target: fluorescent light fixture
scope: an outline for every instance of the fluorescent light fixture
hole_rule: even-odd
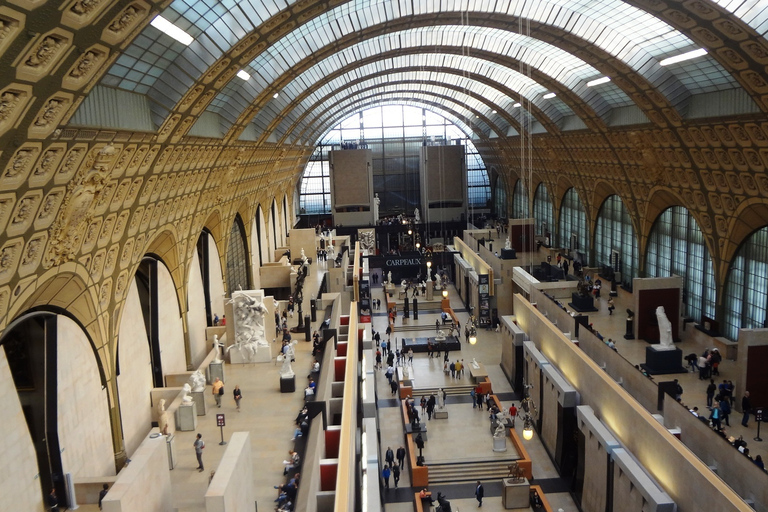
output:
[[[251,78],[250,74],[243,70],[241,70],[237,72],[237,77],[245,81],[247,81]]]
[[[497,114],[497,110],[493,110],[492,112],[493,114]]]
[[[664,59],[658,63],[662,66],[666,66],[677,63],[693,59],[707,54],[708,53],[706,49],[702,48]]]
[[[605,76],[604,77],[598,78],[590,81],[585,84],[589,87],[592,87],[598,85],[599,85],[610,82],[612,78]]]
[[[521,107],[521,103],[514,103],[513,106],[513,108],[519,108]]]
[[[556,93],[552,92],[545,94],[541,97],[544,99],[550,99],[556,97]]]
[[[166,19],[159,15],[151,21],[151,25],[181,43],[188,46],[194,40],[193,37]]]
[[[276,99],[279,97],[279,93],[277,91],[275,94],[274,92],[273,98]]]

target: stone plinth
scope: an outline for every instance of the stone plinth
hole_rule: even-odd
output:
[[[594,305],[594,300],[591,295],[583,296],[576,292],[572,293],[572,302],[568,303],[572,308],[578,312],[584,312],[599,311]]]
[[[262,362],[269,362],[272,360],[271,353],[271,345],[260,345],[250,360],[246,359],[238,348],[233,347],[229,350],[230,360],[230,364],[248,364]]]
[[[192,399],[196,406],[197,416],[202,416],[206,415],[205,391],[201,391],[197,392],[193,391],[188,395],[192,397]]]
[[[641,366],[650,374],[660,374],[687,373],[687,369],[682,364],[682,350],[677,348],[670,350],[665,350],[656,345],[646,347],[646,363]]]
[[[280,389],[281,393],[291,393],[295,392],[295,375],[290,377],[280,377]]]
[[[208,377],[210,383],[213,383],[217,377],[223,382],[226,382],[224,372],[224,365],[223,361],[219,362],[213,362],[209,363],[209,373]]]
[[[506,442],[506,437],[493,437],[493,451],[496,452],[502,452],[507,451]]]
[[[408,423],[409,424],[405,424],[405,434],[413,434],[415,439],[415,436],[421,433],[422,438],[425,442],[428,441],[427,431],[427,427],[424,423],[420,423],[419,429],[414,430],[412,427],[412,424]]]
[[[525,479],[521,482],[517,482],[511,479],[503,479],[502,482],[503,486],[502,493],[502,504],[505,509],[528,509],[530,506],[530,485],[527,479]]]
[[[176,430],[183,431],[192,431],[196,430],[197,424],[197,410],[195,402],[189,402],[189,405],[183,404],[179,406],[176,412]]]
[[[432,416],[436,419],[447,419],[448,417],[448,413],[447,409],[443,410],[435,410]]]

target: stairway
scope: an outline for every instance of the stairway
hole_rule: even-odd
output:
[[[447,396],[469,396],[471,390],[476,387],[473,385],[458,385],[454,386],[446,386],[444,389]],[[432,394],[438,395],[439,388],[435,387],[428,388],[416,388],[412,390],[412,395],[417,402],[423,394],[428,397]]]
[[[509,473],[508,466],[517,459],[495,459],[493,460],[441,463],[432,464],[427,461],[429,472],[429,482],[430,486],[437,484],[474,482],[478,480],[483,481],[490,481],[507,477]]]

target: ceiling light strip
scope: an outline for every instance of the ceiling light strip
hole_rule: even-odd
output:
[[[152,20],[150,24],[157,29],[181,43],[187,46],[191,44],[194,40],[194,38],[186,32],[169,21],[160,15],[158,15]]]

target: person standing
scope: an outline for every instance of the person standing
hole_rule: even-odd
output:
[[[427,403],[427,411],[428,419],[430,420],[435,408],[436,402],[435,396],[432,394],[428,400]]]
[[[238,384],[236,385],[233,391],[233,395],[236,406],[237,411],[240,412],[240,402],[242,398],[242,394]]]
[[[455,379],[456,375],[456,368],[455,363],[452,362],[449,367],[451,372],[451,378],[454,379]]]
[[[742,406],[743,418],[741,423],[743,427],[748,427],[749,416],[751,411],[751,401],[749,397],[750,395],[749,391],[745,391],[745,393],[742,399],[741,408]]]
[[[218,408],[222,407],[221,406],[221,396],[224,394],[223,383],[218,377],[216,377],[212,386],[212,393]]]
[[[727,396],[720,396],[719,407],[721,414],[722,420],[724,420],[726,426],[730,427],[729,417],[731,410],[730,406],[730,402]]]
[[[440,321],[437,319],[436,318],[435,325],[435,332],[438,332],[439,330],[440,325]]]
[[[102,503],[104,498],[107,494],[109,489],[109,485],[107,484],[103,484],[103,487],[98,496],[98,502],[99,510],[102,510]]]
[[[509,409],[509,415],[511,419],[512,427],[513,429],[515,425],[515,418],[517,417],[518,411],[513,401]]]
[[[409,347],[408,353],[408,363],[412,368],[413,364],[413,357],[414,353],[412,348]]]
[[[394,480],[395,488],[396,486],[397,489],[400,478],[400,469],[399,464],[395,463],[392,468],[392,473]]]
[[[478,502],[478,507],[482,507],[482,501],[484,493],[484,489],[483,486],[480,481],[477,481],[476,487],[475,490],[475,495]]]
[[[204,472],[204,466],[202,458],[203,449],[205,448],[205,444],[202,438],[202,434],[198,433],[194,442],[193,445],[194,446],[198,464],[197,470],[200,472]]]
[[[681,401],[681,397],[683,393],[683,389],[681,385],[679,384],[678,379],[674,379],[675,391],[674,389],[675,397],[676,401]]]
[[[384,481],[386,490],[387,489],[389,489],[389,480],[391,472],[388,465],[385,465],[385,466],[382,472],[382,477]]]
[[[710,379],[710,383],[706,389],[707,403],[707,407],[711,409],[712,408],[714,396],[717,389],[717,387],[714,382],[714,379]]]
[[[391,467],[393,465],[395,458],[394,451],[390,448],[392,447],[388,447],[385,453],[385,461],[387,465]]]
[[[397,450],[396,453],[396,457],[399,463],[399,465],[402,469],[404,467],[404,463],[406,455],[406,451],[404,447],[400,446]]]
[[[56,488],[52,488],[47,498],[49,510],[52,512],[59,512],[58,500],[55,489]]]

